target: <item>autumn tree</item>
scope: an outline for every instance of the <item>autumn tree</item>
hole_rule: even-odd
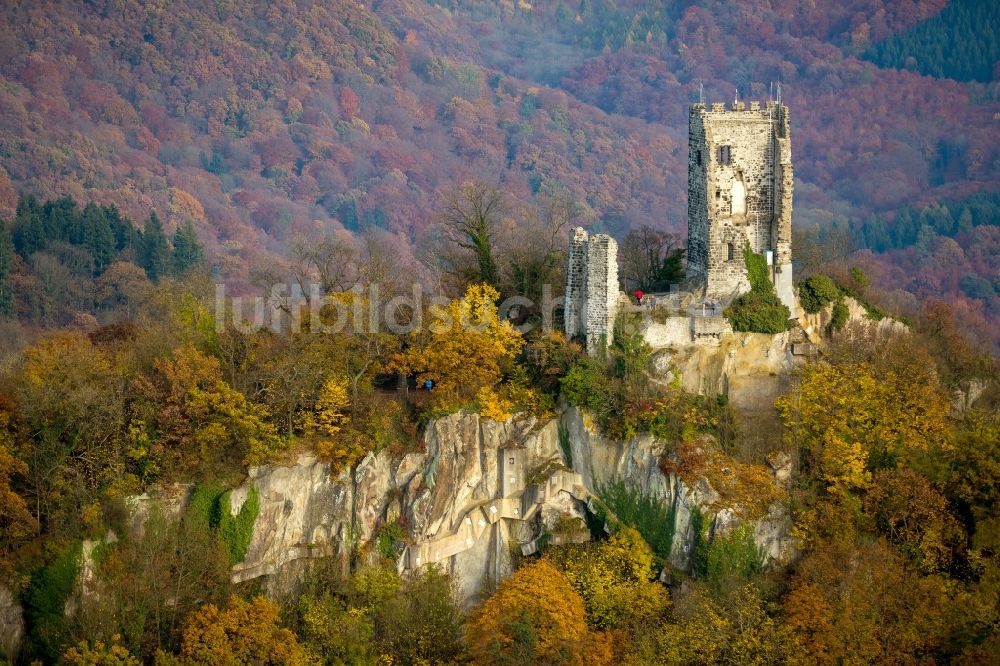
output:
[[[34,534],[37,528],[37,523],[26,501],[15,489],[13,485],[28,473],[28,466],[14,454],[13,440],[9,430],[9,415],[0,413],[0,574],[4,571],[10,551],[20,542]]]
[[[454,578],[439,568],[432,566],[404,578],[397,593],[373,608],[374,628],[373,639],[381,654],[389,654],[397,663],[424,663],[439,664],[460,663],[467,651],[462,639],[464,615],[457,603]]]
[[[58,256],[49,251],[35,253],[31,257],[30,264],[32,275],[37,281],[40,306],[39,319],[46,325],[63,325],[74,313],[86,309],[90,278],[75,274],[71,267]],[[56,249],[56,243],[48,249]]]
[[[644,624],[634,632],[635,638],[622,660],[625,664],[647,664],[654,666],[721,663],[753,666],[784,663],[787,633],[776,618],[769,613],[767,599],[756,585],[747,583],[727,596],[716,598],[703,584],[693,584],[676,597],[674,607],[668,617]]]
[[[268,410],[264,406],[250,401],[223,380],[218,360],[199,351],[192,344],[176,349],[169,358],[155,360],[156,375],[138,380],[138,390],[147,400],[143,409],[135,416],[142,419],[143,426],[156,425],[150,434],[152,461],[170,462],[174,464],[215,464],[232,460],[234,452],[240,454],[245,464],[260,464],[281,447],[282,442],[269,418]]]
[[[183,632],[179,658],[170,658],[165,655],[158,656],[157,663],[186,665],[239,666],[246,664],[258,664],[270,666],[297,666],[310,663],[307,656],[293,632],[279,626],[279,606],[259,595],[248,602],[233,594],[224,610],[212,604],[205,605],[191,616]]]
[[[959,524],[949,512],[946,498],[932,486],[928,479],[912,469],[905,468],[896,470],[879,470],[864,501],[865,509],[875,520],[878,527],[895,543],[925,572],[947,572],[954,554],[964,539]]]
[[[973,409],[965,418],[958,428],[953,444],[942,456],[943,470],[940,474],[945,493],[955,504],[978,521],[993,520],[1000,501],[1000,413],[983,409]]]
[[[212,533],[198,512],[205,509],[194,499],[182,517],[165,516],[159,506],[154,508],[145,519],[140,533],[124,535],[118,543],[104,545],[100,561],[94,563],[96,585],[101,593],[86,598],[76,618],[81,633],[88,638],[102,638],[106,641],[119,633],[123,644],[135,654],[150,662],[158,650],[173,651],[179,646],[179,635],[188,616],[206,603],[224,601],[229,591],[230,559],[223,544]]]
[[[295,627],[308,651],[318,663],[334,665],[346,664],[373,665],[378,663],[429,664],[465,663],[466,651],[462,638],[464,615],[456,601],[453,577],[433,565],[400,577],[393,566],[361,566],[346,581],[331,575],[322,568],[309,578],[309,588],[299,597]]]
[[[948,635],[952,602],[946,582],[938,576],[922,576],[906,568],[899,557],[883,539],[854,546],[816,548],[800,563],[783,603],[785,623],[791,632],[795,649],[789,652],[793,663],[875,663],[887,661],[916,661],[934,654]]]
[[[297,605],[297,631],[307,652],[318,663],[334,666],[345,664],[374,665],[378,656],[372,641],[374,629],[371,614],[364,609],[351,606],[341,597],[331,594],[319,595],[302,595]]]
[[[834,364],[819,362],[808,365],[803,371],[800,384],[791,394],[778,400],[776,404],[795,441],[808,453],[810,464],[820,465],[831,484],[844,483],[862,487],[867,484],[862,477],[866,467],[883,467],[941,447],[947,433],[948,398],[941,391],[932,367],[913,359],[908,362],[901,358],[899,364],[882,366],[863,360]],[[839,454],[823,456],[827,446],[843,449]],[[845,463],[856,459],[857,464]]]
[[[342,377],[330,377],[323,385],[313,411],[305,416],[305,435],[314,437],[317,451],[321,457],[331,463],[333,470],[338,471],[345,466],[352,466],[365,452],[354,437],[347,433],[341,432],[350,421],[350,417],[347,412],[350,402],[348,396],[348,381]]]
[[[402,373],[416,375],[419,385],[429,380],[433,382],[436,391],[447,400],[463,400],[475,395],[482,389],[490,389],[502,380],[504,367],[511,362],[523,343],[522,335],[507,322],[500,320],[497,309],[498,291],[487,285],[471,285],[463,298],[453,300],[444,307],[433,307],[430,312],[431,322],[424,322],[424,327],[412,335],[409,346],[393,358],[389,368]]]
[[[124,433],[127,422],[125,369],[117,365],[113,356],[92,344],[86,336],[78,332],[64,332],[44,338],[25,350],[17,378],[18,426],[24,446],[23,460],[28,464],[27,493],[37,517],[74,514],[89,493],[103,487],[111,487],[119,490],[134,489],[137,479],[132,475],[124,444]]]
[[[665,612],[670,602],[666,588],[655,580],[659,573],[652,550],[634,528],[624,528],[605,541],[595,545],[557,547],[546,556],[561,570],[572,587],[583,598],[588,624],[597,629],[606,630],[651,620]]]
[[[472,611],[466,630],[467,642],[475,664],[539,663],[556,664],[588,664],[586,657],[588,637],[583,601],[559,570],[545,559],[523,566],[501,583],[493,595]]]
[[[116,636],[109,645],[99,640],[92,643],[84,641],[66,651],[63,656],[63,662],[69,666],[140,666],[141,662],[135,657],[123,646],[117,642],[120,637]]]
[[[98,306],[112,311],[120,310],[126,319],[133,318],[142,304],[152,296],[152,286],[145,273],[140,267],[128,262],[116,262],[111,264],[95,282],[94,287],[94,293],[95,301]]]
[[[333,372],[341,372],[341,366],[336,353],[338,348],[329,337],[315,331],[304,331],[300,333],[289,333],[285,336],[267,335],[244,341],[249,347],[243,352],[254,359],[252,365],[249,358],[243,362],[249,367],[243,372],[252,373],[248,379],[256,380],[253,385],[260,387],[260,398],[267,406],[276,424],[288,438],[302,433],[307,413],[315,407],[324,384]],[[237,342],[234,334],[229,334],[227,340]]]

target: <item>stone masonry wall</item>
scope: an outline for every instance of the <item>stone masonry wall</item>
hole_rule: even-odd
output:
[[[585,339],[588,352],[593,355],[612,341],[619,294],[616,241],[607,234],[588,235],[584,229],[577,227],[570,238],[564,318],[566,338],[581,337]]]
[[[692,276],[704,276],[707,296],[728,297],[749,289],[742,251],[747,242],[754,252],[774,251],[775,281],[791,283],[791,198],[793,178],[787,107],[770,102],[763,108],[753,101],[748,111],[743,103],[735,103],[730,107],[717,103],[708,108],[702,104],[694,104],[689,111],[689,227],[688,270]],[[720,148],[727,149],[729,160],[720,160]]]
[[[708,156],[705,144],[705,131],[700,105],[693,105],[689,112],[689,153],[688,176],[688,231],[687,270],[690,277],[705,276],[708,263],[708,220],[707,175]]]
[[[581,227],[577,227],[572,233],[569,244],[564,316],[565,332],[568,339],[578,336],[585,335],[584,325],[586,301],[586,282],[587,248],[588,233]]]
[[[588,242],[586,336],[588,353],[595,354],[612,342],[619,294],[617,260],[617,242],[608,234],[594,234]]]

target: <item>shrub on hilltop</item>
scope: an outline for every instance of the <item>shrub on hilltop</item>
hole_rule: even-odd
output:
[[[791,316],[790,310],[780,300],[769,277],[765,258],[761,255],[752,252],[748,243],[744,249],[744,259],[751,288],[750,292],[738,296],[724,313],[735,331],[775,334],[788,330],[788,321]]]

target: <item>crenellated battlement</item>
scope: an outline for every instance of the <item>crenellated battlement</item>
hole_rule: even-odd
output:
[[[759,118],[769,120],[780,114],[787,112],[787,107],[772,100],[767,100],[763,104],[757,100],[748,101],[736,100],[730,103],[714,102],[709,105],[702,103],[691,103],[689,110],[689,114],[705,114],[724,115],[734,119],[742,115],[748,118]]]
[[[752,251],[768,258],[772,278],[783,302],[793,309],[791,253],[791,233],[793,176],[788,108],[779,102],[746,102],[735,100],[730,104],[715,102],[708,107],[701,103],[691,105],[689,113],[688,214],[688,275],[703,280],[706,297],[726,300],[749,289],[742,249],[748,244]]]

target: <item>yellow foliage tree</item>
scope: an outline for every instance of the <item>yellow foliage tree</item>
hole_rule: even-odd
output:
[[[865,510],[874,518],[878,527],[895,543],[926,573],[943,572],[948,571],[957,548],[965,539],[958,522],[949,512],[947,499],[922,475],[910,469],[880,470],[864,500]]]
[[[331,377],[324,384],[316,404],[314,412],[307,416],[306,423],[306,428],[308,432],[316,436],[327,438],[333,437],[349,422],[350,418],[345,412],[349,404],[348,391],[348,383],[345,378]]]
[[[183,632],[179,660],[161,654],[156,661],[162,664],[229,666],[252,664],[272,666],[297,666],[311,663],[293,632],[279,626],[279,607],[264,597],[256,597],[248,602],[233,594],[225,610],[221,610],[213,604],[208,604],[192,614]]]
[[[950,620],[955,606],[950,585],[941,577],[920,575],[904,565],[901,559],[882,539],[854,546],[815,548],[799,565],[783,603],[784,624],[792,633],[792,648],[788,653],[792,664],[899,663],[920,663],[924,660],[932,660],[936,650],[951,633]]]
[[[504,367],[513,361],[515,355],[523,346],[523,337],[509,322],[500,321],[497,305],[499,293],[489,285],[479,284],[469,286],[464,298],[452,300],[447,306],[430,308],[432,320],[412,336],[408,349],[393,356],[390,368],[397,372],[416,375],[418,385],[430,380],[444,400],[468,400],[485,388],[491,389],[502,380]]]
[[[335,471],[354,464],[366,451],[354,433],[342,432],[351,420],[346,410],[350,404],[347,378],[336,376],[330,378],[324,383],[313,411],[305,416],[305,434],[315,438],[316,450],[320,457],[330,462]]]
[[[107,645],[101,641],[96,641],[92,646],[86,641],[82,641],[77,645],[67,650],[63,656],[63,663],[69,666],[140,666],[140,660],[129,653],[127,649],[120,644],[120,636],[114,635],[111,645]]]
[[[718,599],[707,593],[706,587],[694,586],[679,599],[669,622],[658,622],[647,624],[644,632],[638,632],[634,643],[621,661],[627,665],[658,666],[696,664],[725,664],[759,666],[783,663],[785,658],[786,633],[776,621],[767,614],[763,597],[755,585],[749,584],[735,591],[730,598]]]
[[[514,405],[512,401],[503,397],[489,387],[483,387],[477,392],[475,400],[478,406],[481,416],[497,421],[503,421],[510,418]]]
[[[588,664],[587,650],[590,637],[586,623],[583,602],[560,571],[550,562],[544,559],[522,567],[500,585],[494,594],[472,612],[466,630],[467,643],[475,663],[485,665],[517,663]]]
[[[866,469],[868,453],[859,442],[849,443],[833,432],[826,432],[824,436],[824,445],[820,453],[819,462],[820,474],[827,484],[827,491],[840,495],[863,490],[868,487],[871,480],[871,473]]]
[[[191,345],[174,350],[171,358],[158,360],[155,365],[162,378],[158,390],[154,388],[152,397],[163,404],[154,416],[160,436],[167,444],[177,444],[183,448],[190,439],[198,446],[203,461],[217,460],[229,450],[240,451],[243,455],[243,463],[251,465],[260,464],[280,449],[283,443],[269,419],[269,412],[265,406],[249,401],[243,394],[233,388],[224,380],[217,360],[199,351]]]
[[[27,465],[14,454],[13,442],[8,429],[8,416],[0,412],[0,573],[5,572],[7,549],[12,548],[17,542],[30,536],[37,530],[37,524],[24,498],[16,492],[12,484],[16,478],[25,476],[28,471]]]
[[[194,388],[188,396],[188,405],[191,413],[203,423],[195,434],[195,440],[201,448],[203,457],[210,459],[212,447],[228,446],[239,447],[244,451],[243,462],[249,465],[258,465],[263,463],[281,447],[282,443],[273,425],[267,420],[268,414],[266,407],[248,401],[245,396],[220,380],[207,389]]]
[[[669,607],[670,599],[666,588],[655,580],[658,573],[653,552],[637,530],[629,527],[621,530],[599,545],[555,547],[547,556],[563,572],[570,584],[580,595],[584,602],[588,623],[597,629],[610,630],[632,623],[647,621],[660,615]]]
[[[823,362],[810,364],[804,369],[799,389],[775,402],[786,425],[814,462],[823,465],[823,449],[828,445],[838,447],[850,462],[829,468],[833,477],[850,476],[852,480],[841,482],[866,484],[857,473],[857,463],[873,458],[880,467],[893,462],[905,463],[916,455],[941,448],[947,444],[949,399],[939,386],[933,369],[916,363],[901,367],[876,367],[870,363],[862,361],[833,365]]]

